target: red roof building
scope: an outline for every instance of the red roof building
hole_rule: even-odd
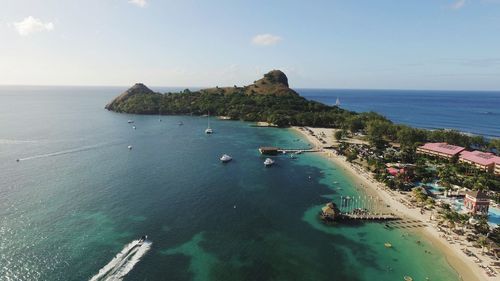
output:
[[[445,158],[451,158],[466,149],[463,147],[452,145],[445,143],[427,143],[417,148],[417,153],[425,154],[427,155],[440,157]]]
[[[478,151],[464,151],[460,153],[459,162],[470,164],[481,170],[488,172],[494,172],[495,168],[495,163],[500,163],[500,157],[497,156],[491,153],[484,152]]]
[[[489,214],[488,213],[489,205],[489,200],[487,196],[484,192],[480,191],[470,191],[466,193],[464,201],[464,206],[468,211],[469,212],[475,214],[479,213],[485,215]]]
[[[500,176],[500,157],[498,157],[495,159],[495,163],[494,174]]]

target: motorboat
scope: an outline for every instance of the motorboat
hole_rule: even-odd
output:
[[[131,120],[126,121],[130,124],[135,123],[133,122],[135,121]]]
[[[225,154],[221,156],[220,160],[224,163],[230,162],[232,159],[232,157],[226,154]]]
[[[135,125],[132,127],[135,131],[136,130],[136,126]]]
[[[129,145],[128,148],[130,150],[132,150],[133,146],[132,148],[132,145]]]
[[[274,161],[270,158],[266,158],[264,162],[265,167],[266,166],[270,166],[274,164],[276,162]]]
[[[147,235],[143,235],[139,240],[138,244],[141,244],[147,240]]]
[[[213,131],[211,127],[210,126],[210,113],[208,112],[207,118],[208,122],[207,120],[208,124],[207,129],[205,131],[206,134],[213,134]]]
[[[182,120],[181,122],[180,120],[177,124],[180,126],[184,125],[183,124]]]

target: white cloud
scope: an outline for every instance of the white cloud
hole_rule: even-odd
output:
[[[128,3],[133,4],[137,6],[142,8],[146,6],[147,4],[147,0],[129,0]]]
[[[39,19],[29,16],[22,20],[23,21],[13,23],[13,25],[19,34],[23,36],[26,36],[32,33],[37,32],[47,31],[51,31],[54,29],[54,25],[52,22],[48,22],[44,23]]]
[[[268,46],[275,45],[281,41],[282,41],[282,38],[279,36],[274,35],[270,34],[258,34],[252,38],[252,42],[254,45],[263,46]]]
[[[451,7],[452,9],[457,10],[463,8],[466,2],[466,0],[459,0],[455,2],[451,5]]]

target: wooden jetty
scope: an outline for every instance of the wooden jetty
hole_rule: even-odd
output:
[[[280,153],[294,153],[313,152],[319,152],[319,150],[315,149],[307,148],[303,149],[293,148],[282,148],[274,147],[268,146],[270,147],[260,147],[259,150],[260,153],[266,155],[276,155]]]
[[[339,209],[335,203],[331,202],[323,207],[320,213],[320,217],[323,221],[328,223],[335,221],[348,221],[346,220],[355,221],[384,221],[399,220],[399,217],[391,213],[372,213],[365,209],[358,208],[354,209],[350,212],[343,212]]]
[[[367,213],[369,214],[340,214],[339,219],[350,220],[355,220],[376,221],[385,221],[393,220],[397,220],[401,219],[393,214],[373,214]]]

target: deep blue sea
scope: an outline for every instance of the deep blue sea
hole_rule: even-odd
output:
[[[385,116],[394,122],[429,129],[454,129],[464,132],[484,136],[488,138],[500,138],[500,92],[445,91],[389,90],[331,90],[309,89],[298,89],[297,92],[309,99],[333,105],[338,97],[343,108],[359,112],[370,111],[375,111]]]
[[[458,280],[458,276],[431,244],[413,232],[418,223],[391,229],[375,224],[325,226],[318,221],[318,210],[327,202],[345,195],[362,196],[351,179],[328,160],[313,154],[304,154],[295,160],[285,156],[275,156],[276,165],[266,169],[257,148],[263,144],[302,148],[308,144],[300,136],[287,129],[257,128],[245,122],[212,120],[211,124],[216,133],[209,136],[204,134],[207,118],[181,116],[152,116],[118,114],[104,110],[104,105],[127,88],[123,87],[0,87],[0,280],[47,280],[51,281],[88,280],[349,280],[401,280],[405,274],[417,280]],[[354,93],[347,97],[334,90],[346,107],[369,103],[364,96],[364,103],[355,103]],[[488,94],[491,106],[480,109],[497,115],[496,97]],[[235,158],[225,166],[218,159],[224,152]],[[488,135],[498,134],[498,127],[482,132]],[[148,234],[148,241],[140,245],[137,238]],[[450,107],[436,104],[434,108],[446,112]],[[475,126],[462,125],[466,131],[477,130]],[[382,108],[389,109],[389,97]],[[393,243],[390,249],[384,247],[385,242]],[[398,99],[397,110],[404,104]]]

